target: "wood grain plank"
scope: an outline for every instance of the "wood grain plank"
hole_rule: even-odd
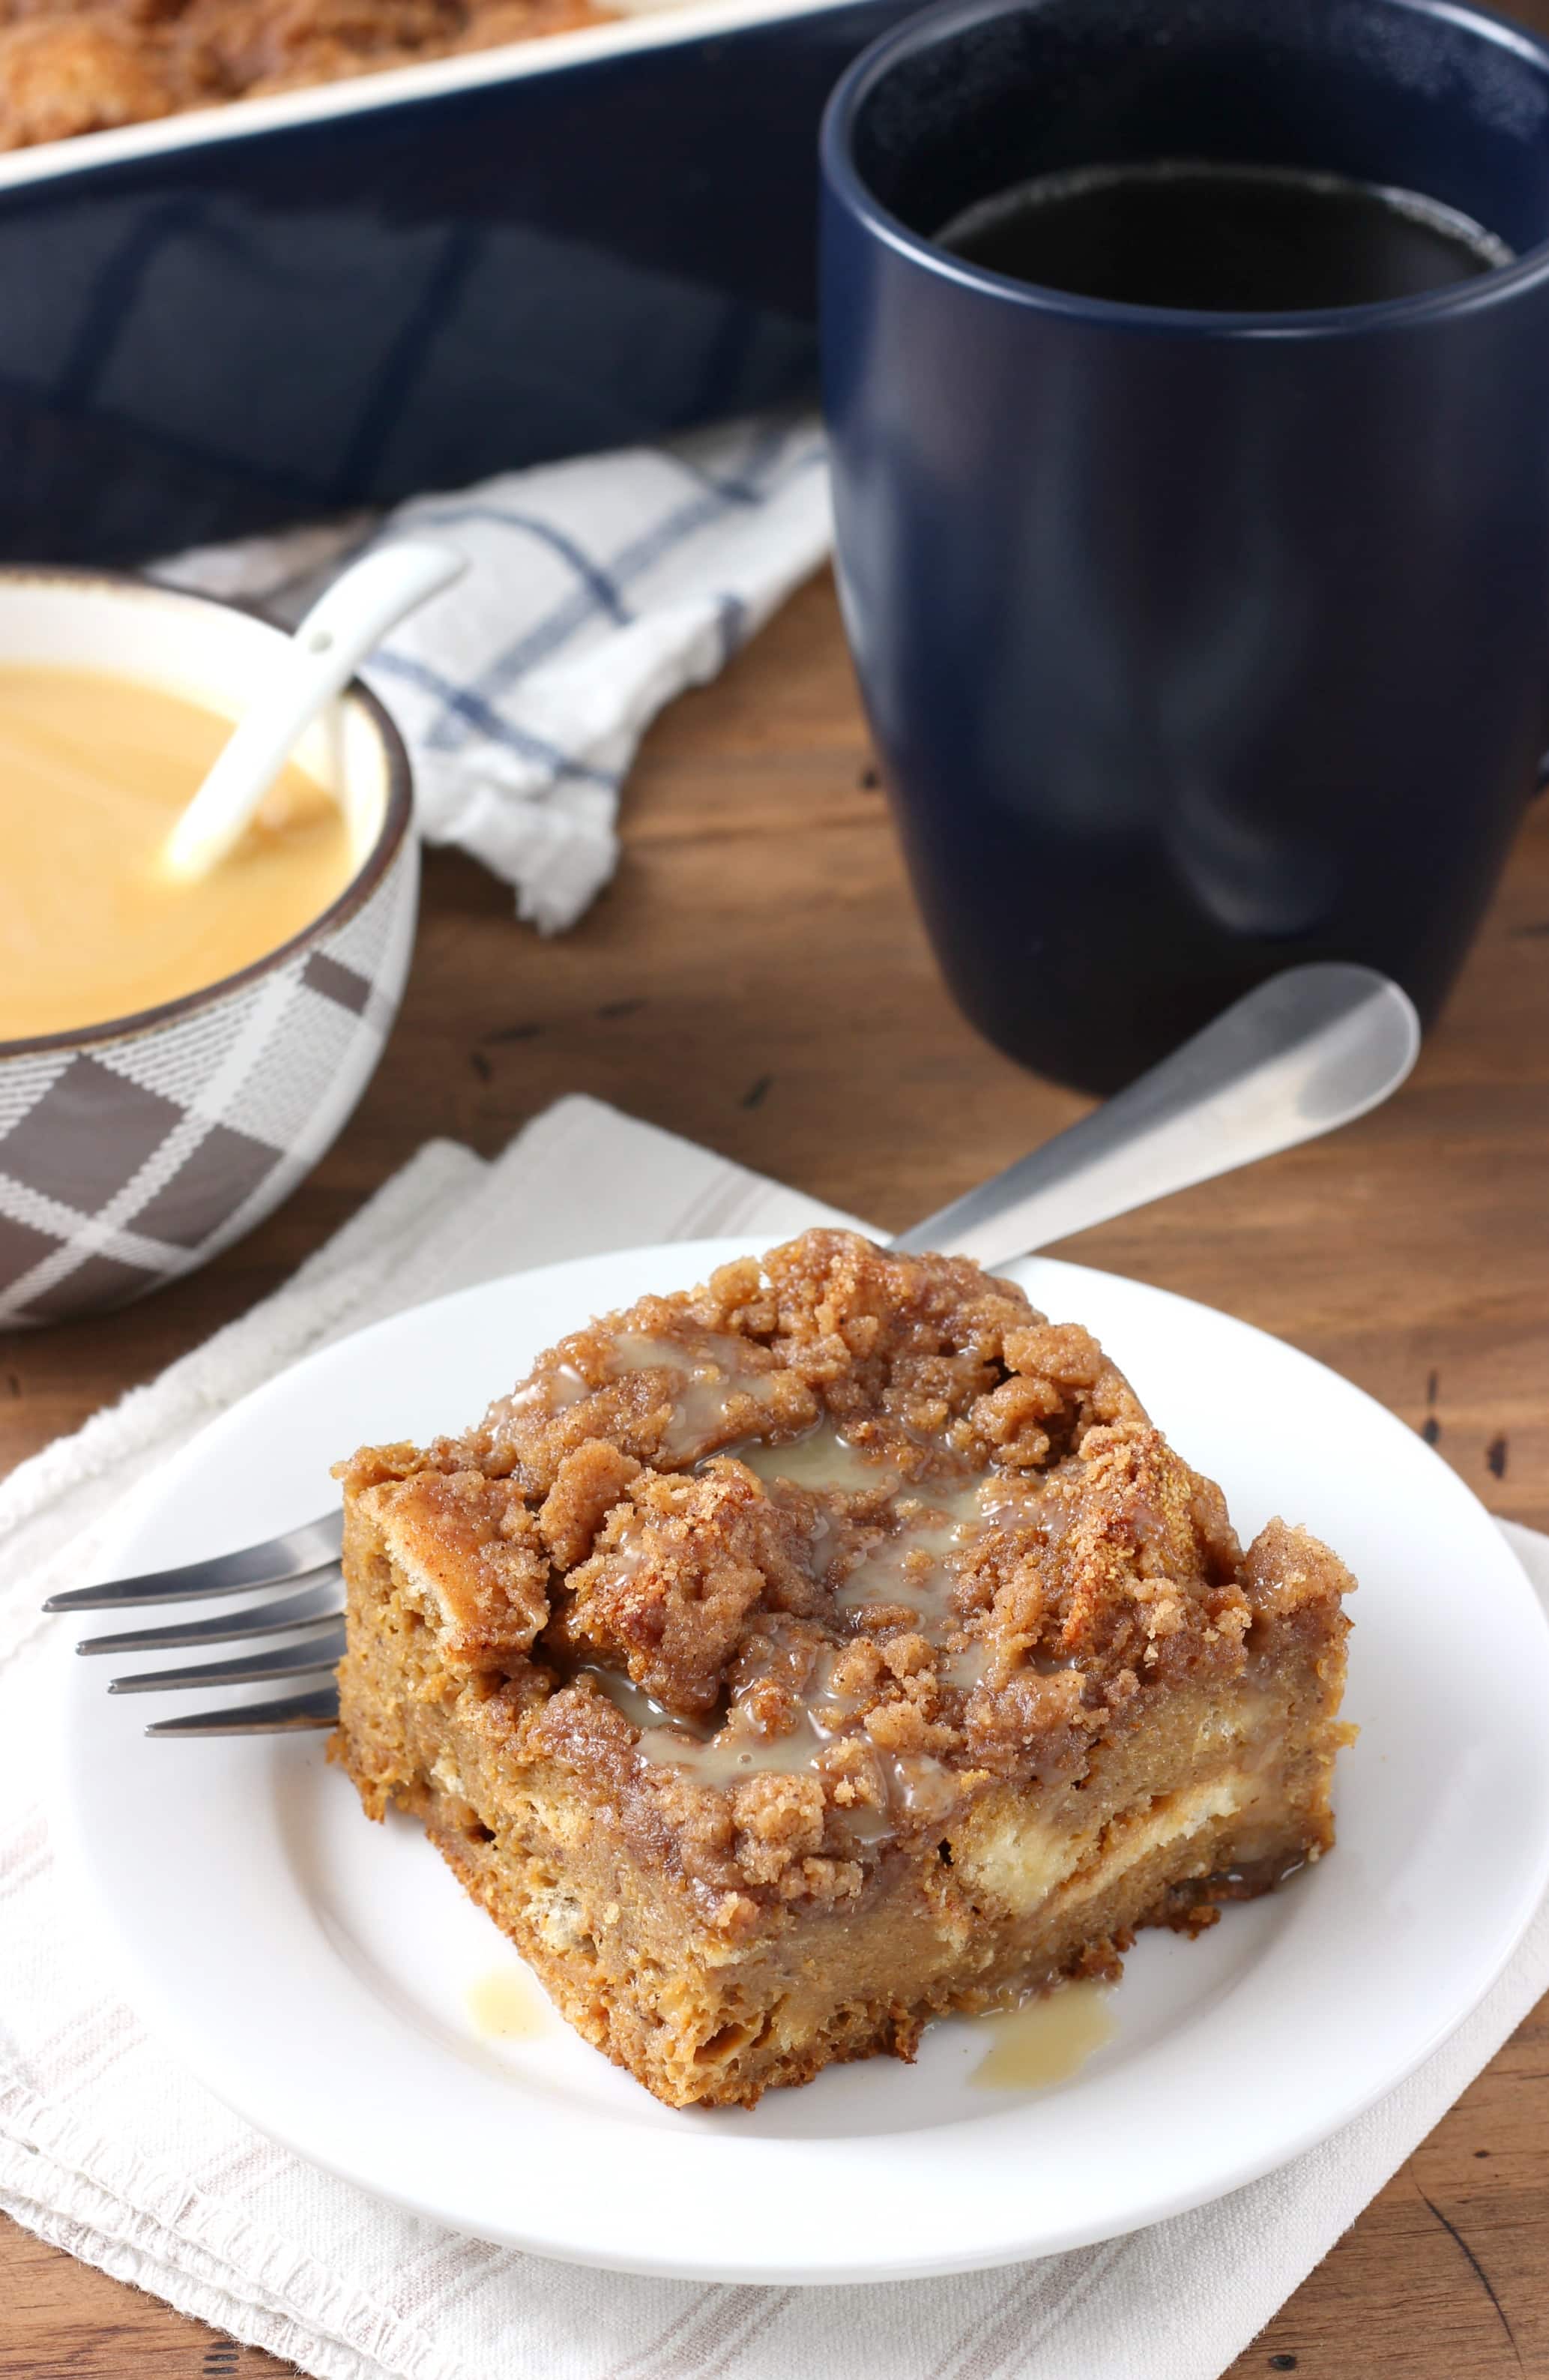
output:
[[[163,2303],[56,2251],[13,2223],[0,2219],[0,2380],[281,2380],[296,2367],[216,2334],[205,2325],[178,2315]]]

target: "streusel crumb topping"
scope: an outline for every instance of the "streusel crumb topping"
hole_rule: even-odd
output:
[[[1217,1489],[1174,1453],[1090,1334],[1044,1318],[1018,1288],[962,1259],[893,1255],[848,1232],[815,1231],[677,1297],[649,1297],[562,1341],[470,1432],[430,1446],[363,1449],[343,1474],[370,1496],[389,1548],[425,1585],[448,1671],[478,1682],[488,1724],[589,1779],[618,1804],[637,1850],[673,1864],[734,1921],[739,1898],[844,1901],[890,1844],[916,1837],[996,1779],[1020,1786],[1081,1776],[1097,1742],[1133,1723],[1150,1694],[1182,1680],[1227,1684],[1277,1658],[1298,1630],[1325,1633],[1352,1580],[1337,1558],[1304,1532],[1273,1522],[1244,1557]]]

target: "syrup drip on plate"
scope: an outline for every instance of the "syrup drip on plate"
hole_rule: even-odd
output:
[[[1090,1981],[1075,1981],[1010,2011],[975,2019],[976,2029],[992,2034],[991,2045],[972,2075],[974,2083],[991,2090],[1034,2092],[1071,2079],[1112,2035],[1111,1986]]]
[[[533,2038],[550,2030],[551,2008],[533,1977],[523,1968],[500,1967],[480,1977],[467,1989],[466,2007],[477,2031],[487,2037],[504,2039]]]

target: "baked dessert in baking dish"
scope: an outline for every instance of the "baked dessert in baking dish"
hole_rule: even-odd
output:
[[[585,0],[0,0],[0,149],[13,149],[175,114],[188,109],[329,81],[610,20],[608,12]]]
[[[1020,1290],[963,1260],[890,1255],[856,1235],[822,1230],[576,1331],[462,1437],[362,1451],[344,1466],[348,1636],[334,1748],[373,1816],[393,1802],[418,1816],[464,1884],[517,1945],[569,2021],[669,2105],[746,2103],[841,2059],[912,2052],[933,2014],[1006,2005],[1077,1975],[1113,1975],[1138,1926],[1204,1927],[1223,1901],[1265,1891],[1330,1848],[1349,1573],[1325,1546],[1277,1520],[1243,1552],[1217,1489],[1172,1451],[1091,1336],[1037,1315]]]

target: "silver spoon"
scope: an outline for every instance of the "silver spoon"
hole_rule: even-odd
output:
[[[1363,965],[1322,962],[1285,971],[1251,991],[1158,1065],[1028,1156],[898,1236],[890,1245],[899,1251],[940,1251],[993,1265],[1326,1133],[1376,1108],[1407,1078],[1421,1047],[1420,1019],[1398,985]]]
[[[171,832],[162,859],[166,873],[179,882],[196,882],[219,865],[241,840],[299,737],[348,682],[359,663],[401,619],[463,575],[466,559],[449,548],[403,539],[367,554],[331,585],[282,648],[244,715]]]

